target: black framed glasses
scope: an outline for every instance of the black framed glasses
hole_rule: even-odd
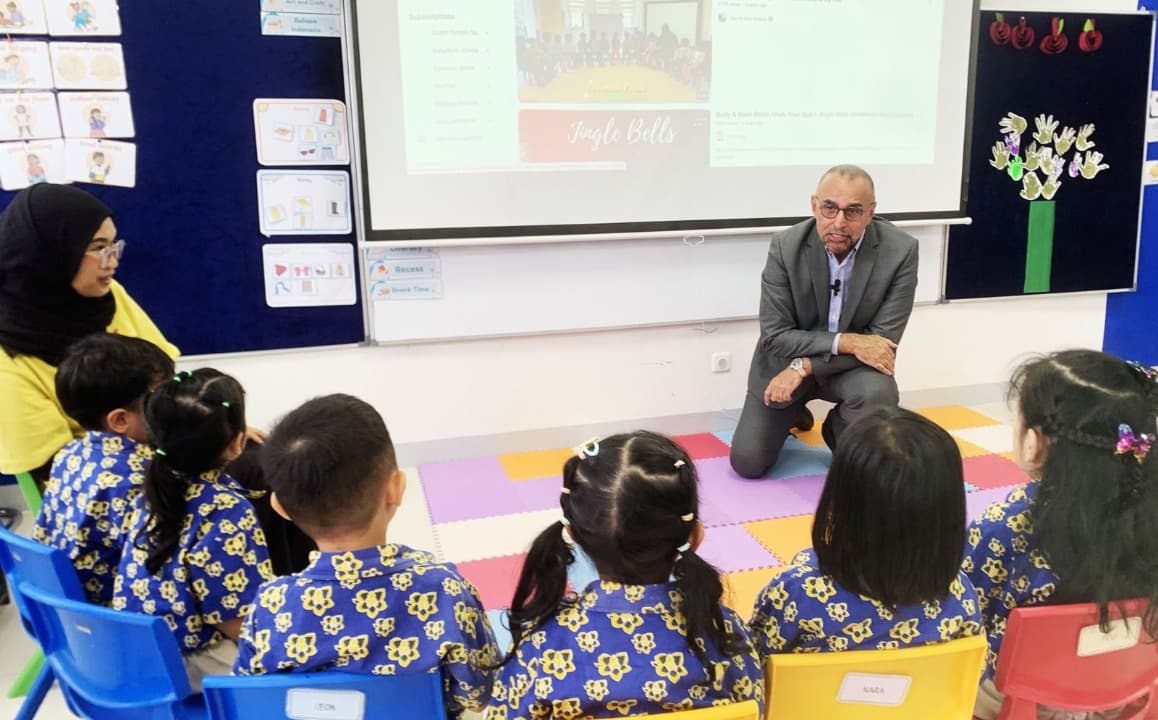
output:
[[[834,203],[828,202],[824,202],[819,205],[820,214],[827,219],[835,219],[839,213],[843,212],[846,220],[851,221],[855,221],[861,219],[867,211],[862,205],[852,205],[842,208]]]

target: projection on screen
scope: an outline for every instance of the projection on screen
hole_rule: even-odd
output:
[[[875,175],[880,212],[952,215],[960,213],[973,3],[956,0],[365,0],[354,3],[370,237],[379,239],[549,232],[615,224],[619,230],[650,229],[658,222],[695,227],[729,227],[755,219],[784,219],[809,214],[808,198],[821,170],[845,161],[863,165]]]

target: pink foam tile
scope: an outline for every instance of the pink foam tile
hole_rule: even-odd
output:
[[[965,479],[967,483],[981,490],[1006,487],[1010,487],[1028,482],[1028,478],[1014,462],[996,454],[968,457],[963,460]]]
[[[701,518],[705,525],[710,526],[741,523],[796,515],[811,514],[815,511],[815,501],[805,498],[782,480],[771,478],[751,480],[740,477],[732,470],[728,457],[721,457],[695,461],[700,480]]]
[[[472,582],[478,590],[486,610],[508,608],[526,555],[520,554],[467,562],[456,563],[458,570],[464,577]]]
[[[418,470],[429,508],[431,519],[434,523],[442,523],[482,518],[516,513],[524,511],[514,483],[510,481],[497,457],[475,459],[419,465]]]
[[[694,460],[728,456],[731,448],[718,437],[711,433],[701,433],[699,434],[677,436],[673,438],[686,450],[690,457]]]
[[[709,528],[705,532],[704,541],[697,553],[724,573],[778,566],[782,563],[749,533],[741,524]]]

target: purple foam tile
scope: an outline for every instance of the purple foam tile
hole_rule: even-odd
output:
[[[741,525],[731,525],[709,529],[705,532],[704,541],[697,553],[722,572],[727,573],[776,566],[781,564],[775,556],[767,550]]]
[[[789,436],[786,440],[777,462],[771,471],[771,478],[787,478],[810,475],[823,475],[827,474],[832,458],[831,452],[825,447],[813,447],[806,444],[794,437]]]
[[[814,511],[819,502],[826,479],[826,474],[816,474],[774,480],[789,488],[803,500],[811,505],[811,511]]]
[[[815,509],[815,502],[809,502],[782,481],[770,478],[751,480],[739,477],[731,468],[727,457],[695,461],[700,480],[701,510],[702,515],[706,506],[711,522],[705,521],[705,525],[732,524],[813,513]]]
[[[986,509],[990,505],[995,502],[1002,501],[1009,495],[1011,487],[990,489],[969,493],[966,496],[967,517],[970,522],[980,516]]]
[[[512,482],[508,478],[497,457],[427,464],[418,466],[419,476],[423,484],[431,519],[435,523],[441,523],[474,519],[522,512],[523,508]]]
[[[547,477],[515,481],[508,481],[513,485],[523,510],[529,512],[559,508],[562,479],[559,475]]]

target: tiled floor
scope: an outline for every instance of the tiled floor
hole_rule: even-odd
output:
[[[423,465],[407,469],[407,497],[390,530],[390,540],[429,550],[454,563],[478,587],[488,608],[504,608],[509,602],[525,550],[540,531],[557,518],[561,467],[571,450],[555,448],[532,452]],[[731,432],[678,436],[696,463],[701,485],[700,517],[707,529],[701,553],[725,573],[729,592],[728,603],[747,616],[759,590],[796,552],[810,545],[811,516],[816,506],[831,457],[820,436],[818,427],[788,442],[771,477],[756,481],[742,479],[732,472],[727,459]],[[973,407],[939,407],[919,411],[948,429],[958,441],[964,458],[969,517],[973,517],[1026,478],[1007,457],[1011,447],[1010,414],[1002,404]],[[0,685],[7,689],[33,646],[17,629],[13,607],[0,608]],[[38,718],[46,719],[71,717],[54,691]],[[17,706],[13,701],[0,699],[0,718],[13,716]]]

